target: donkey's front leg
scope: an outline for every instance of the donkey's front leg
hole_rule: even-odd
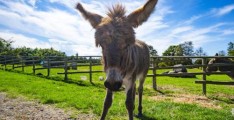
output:
[[[142,99],[143,89],[143,85],[145,78],[141,78],[140,81],[138,89],[139,100],[138,109],[138,113],[137,117],[140,118],[143,116],[142,113]]]
[[[112,100],[113,92],[111,90],[107,89],[106,97],[104,103],[104,105],[102,115],[100,120],[105,120],[105,118],[107,114],[108,110],[111,106],[112,104]]]
[[[128,110],[129,120],[133,120],[133,116],[134,106],[135,90],[135,85],[132,85],[132,87],[126,91],[126,101],[125,102],[127,110]]]

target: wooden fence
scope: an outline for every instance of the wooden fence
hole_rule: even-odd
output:
[[[44,58],[36,57],[26,57],[22,56],[18,57],[14,56],[0,56],[0,62],[2,69],[6,70],[6,69],[10,69],[14,70],[16,68],[22,68],[22,72],[24,72],[24,68],[30,66],[32,66],[32,72],[35,76],[37,70],[42,70],[46,69],[47,71],[47,75],[49,78],[51,71],[51,69],[58,68],[64,69],[64,72],[60,72],[56,74],[64,74],[64,80],[67,81],[68,79],[68,75],[71,74],[78,74],[85,73],[89,74],[89,77],[90,83],[94,83],[92,81],[92,74],[94,73],[98,73],[103,72],[102,70],[96,71],[92,70],[93,66],[101,66],[100,59],[102,58],[99,56],[79,56],[78,58],[72,57],[64,57],[52,56]],[[71,72],[69,71],[70,69],[75,70],[77,70],[77,67],[81,67],[82,66],[88,66],[89,70],[83,71],[79,71]],[[9,68],[9,66],[13,66],[11,67]]]
[[[209,59],[214,58],[226,58],[230,59],[231,57],[233,60],[234,56],[198,56],[200,57],[196,56],[154,56],[156,57],[151,57],[152,64],[151,65],[150,70],[153,70],[152,74],[151,74],[147,76],[152,77],[153,85],[153,87],[156,91],[157,89],[157,77],[167,76],[178,77],[189,76],[202,75],[202,80],[196,80],[195,83],[198,84],[202,84],[202,90],[204,95],[206,95],[206,90],[207,84],[224,85],[234,85],[234,81],[227,80],[226,82],[214,80],[210,81],[207,80],[207,75],[211,75],[218,74],[218,75],[232,73],[230,72],[234,72],[234,71],[226,71],[220,72],[222,71],[207,72],[206,69],[209,66],[215,67],[226,66],[233,66],[234,68],[234,62],[232,63],[227,64],[223,63],[219,63],[211,64],[213,65],[208,64]],[[165,74],[163,73],[159,74],[158,75],[157,70],[164,69],[168,69],[183,68],[181,67],[190,68],[202,68],[202,71],[200,72],[187,72],[175,73]],[[197,60],[199,59],[203,62],[200,64],[187,65],[177,66],[169,66],[163,67],[159,65],[159,63],[168,61],[171,62],[177,63],[177,61],[184,61],[193,60]]]
[[[152,71],[150,75],[149,73],[147,76],[152,78],[153,89],[157,90],[157,79],[158,77],[167,76],[179,77],[184,76],[203,75],[202,80],[196,80],[195,83],[198,84],[202,84],[203,95],[204,94],[206,94],[206,85],[208,84],[225,85],[234,85],[234,81],[228,81],[224,82],[218,81],[210,81],[206,80],[206,76],[208,75],[215,74],[226,74],[231,72],[232,71],[219,72],[221,71],[212,72],[208,72],[205,70],[207,66],[233,66],[234,68],[234,64],[218,64],[208,65],[207,63],[210,58],[234,58],[234,56],[229,57],[211,56],[202,57],[182,56],[155,56],[150,58],[150,66],[149,70]],[[20,68],[24,73],[24,68],[30,66],[32,66],[32,73],[35,74],[37,70],[41,70],[46,69],[47,71],[47,76],[50,76],[50,70],[56,68],[60,68],[64,69],[64,72],[60,72],[56,74],[60,74],[64,75],[64,80],[67,81],[68,79],[68,75],[71,74],[78,74],[85,73],[89,74],[89,79],[90,83],[93,83],[93,78],[92,77],[94,73],[100,73],[104,71],[100,70],[93,70],[93,66],[101,66],[101,57],[99,56],[90,56],[68,57],[54,57],[56,56],[43,58],[37,57],[26,57],[22,56],[18,57],[14,56],[0,56],[0,60],[1,68],[5,70],[7,69],[11,69]],[[158,70],[163,69],[171,69],[182,68],[182,67],[187,69],[188,68],[199,68],[197,67],[203,68],[201,72],[190,72],[174,73],[166,74],[162,73],[160,74],[159,75]],[[201,59],[202,63],[200,64],[187,65],[179,66],[174,66],[175,64],[180,63],[183,61],[192,61],[196,59]],[[76,70],[78,69],[76,68],[82,66],[87,66],[89,70],[81,71],[70,71],[70,69]],[[170,62],[171,66],[167,66],[159,65],[164,62]],[[10,68],[8,67],[11,66]]]

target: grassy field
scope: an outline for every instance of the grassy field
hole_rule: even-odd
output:
[[[158,77],[158,84],[160,92],[152,90],[152,82],[151,78],[147,78],[144,89],[143,102],[143,113],[144,115],[143,120],[149,120],[160,119],[167,120],[176,119],[185,120],[189,119],[200,120],[233,120],[234,116],[232,115],[231,110],[234,106],[234,86],[229,86],[207,85],[207,96],[203,96],[202,93],[201,85],[193,83],[196,80],[201,80],[202,76],[197,76],[197,78],[185,78],[163,77]],[[37,100],[44,104],[52,104],[57,107],[69,110],[72,109],[75,115],[81,113],[94,114],[99,118],[102,110],[103,101],[105,96],[105,89],[103,85],[103,81],[98,80],[99,76],[104,76],[104,73],[98,73],[93,75],[94,81],[93,79],[94,85],[90,84],[88,80],[81,80],[79,76],[88,76],[88,74],[82,74],[80,75],[76,74],[67,76],[71,79],[67,82],[62,81],[63,79],[63,75],[57,75],[57,72],[63,72],[63,69],[52,69],[50,78],[34,76],[30,67],[25,68],[25,73],[17,72],[16,71],[12,72],[0,70],[0,91],[8,93],[8,95],[12,97],[23,96],[30,100]],[[120,120],[127,119],[127,112],[125,108],[125,95],[124,91],[114,93],[114,100],[108,114],[107,119]],[[213,75],[206,78],[209,80],[229,80],[231,79],[224,75]],[[46,70],[41,70],[36,72],[46,75]],[[99,66],[92,68],[96,70],[100,70],[103,69]],[[200,71],[197,69],[191,69],[188,71]],[[85,70],[85,67],[80,67],[79,70]],[[160,70],[159,73],[166,71]],[[138,113],[136,109],[134,113]],[[22,70],[19,68],[15,70]]]

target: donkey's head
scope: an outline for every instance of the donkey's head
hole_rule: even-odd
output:
[[[123,56],[128,46],[134,45],[135,41],[135,33],[133,28],[137,27],[147,20],[150,15],[154,9],[155,6],[158,0],[148,0],[148,2],[142,7],[134,11],[130,14],[129,15],[125,15],[125,9],[122,5],[118,4],[109,9],[109,12],[107,13],[107,17],[103,17],[97,14],[89,12],[83,8],[83,7],[79,2],[76,7],[81,13],[85,19],[89,21],[92,26],[96,30],[95,35],[96,46],[100,46],[102,49],[103,58],[104,64],[104,68],[107,74],[107,77],[105,83],[104,82],[105,87],[111,90],[115,91],[117,90],[121,87],[123,79],[123,74],[121,71],[121,64]]]

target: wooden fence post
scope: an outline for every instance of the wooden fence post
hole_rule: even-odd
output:
[[[13,71],[15,67],[14,68],[15,60],[14,58],[13,60],[12,67]]]
[[[47,71],[47,77],[51,76],[50,75],[50,58],[48,56],[47,61],[48,59],[47,64],[47,68],[48,66]]]
[[[22,56],[21,58],[21,62],[22,68],[22,72],[24,72],[24,61]]]
[[[7,61],[6,56],[4,56],[4,69],[5,71],[7,66],[6,65],[6,59]]]
[[[207,63],[206,62],[206,58],[202,58],[203,72],[203,82],[202,86],[203,94],[206,95],[206,67]]]
[[[66,82],[68,79],[68,74],[67,69],[68,71],[68,64],[67,66],[68,61],[66,56],[65,59],[64,72],[65,73],[64,76],[65,74],[64,79]]]
[[[33,59],[33,73],[35,76],[35,61],[34,57],[32,57]]]
[[[157,81],[156,76],[156,62],[154,57],[152,62],[153,68],[153,82],[152,80],[153,84],[153,89],[156,90],[157,90],[157,83],[156,79]]]
[[[92,83],[93,85],[92,78],[92,56],[90,56],[89,58],[90,62],[89,60],[90,64],[89,67],[89,71],[90,83]]]

